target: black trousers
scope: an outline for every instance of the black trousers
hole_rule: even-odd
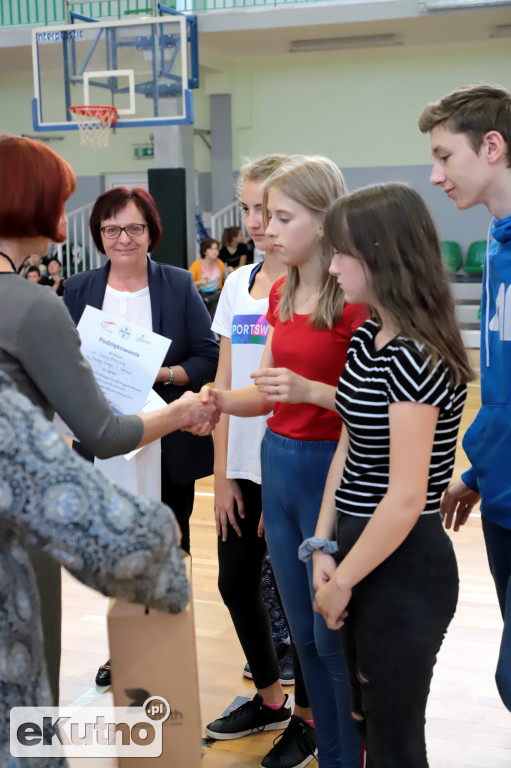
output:
[[[173,482],[166,469],[162,458],[161,469],[161,500],[172,509],[179,524],[182,533],[181,548],[188,553],[190,553],[190,518],[193,510],[195,482],[184,485],[178,485]]]
[[[35,575],[40,602],[40,609],[44,643],[44,652],[54,707],[59,705],[59,681],[61,654],[61,566],[39,549],[29,547],[28,552],[32,567]]]
[[[365,717],[359,728],[366,744],[369,768],[428,768],[424,730],[426,705],[436,657],[456,607],[458,594],[458,570],[451,542],[443,528],[440,515],[422,515],[403,544],[354,588],[348,608],[348,617],[340,632],[352,697],[352,711]],[[338,517],[337,534],[341,558],[347,554],[362,532],[369,519],[342,514]]]
[[[270,686],[279,679],[279,667],[272,636],[270,617],[262,596],[261,583],[262,566],[266,551],[265,539],[257,536],[257,530],[262,508],[260,485],[248,480],[236,480],[243,495],[245,514],[244,520],[236,514],[242,534],[241,538],[230,526],[227,539],[224,543],[220,535],[218,539],[219,578],[218,582],[219,590],[225,604],[229,611],[241,645],[248,661],[256,687],[260,689]],[[300,706],[308,708],[309,704],[297,655],[292,648],[295,677],[295,701]],[[276,588],[276,596],[280,599]]]

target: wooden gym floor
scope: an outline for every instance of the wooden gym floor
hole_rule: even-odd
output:
[[[427,737],[430,768],[511,768],[511,715],[501,703],[494,680],[502,623],[492,580],[488,569],[479,516],[474,515],[460,532],[452,536],[459,564],[461,587],[457,611],[441,650],[435,670],[427,714]],[[202,719],[204,725],[220,715],[237,695],[253,697],[254,685],[241,677],[245,660],[230,620],[217,589],[216,538],[213,511],[213,478],[207,478],[196,485],[196,500],[192,523],[193,580]],[[93,685],[96,669],[109,657],[105,621],[107,599],[80,584],[64,571],[63,582],[63,649],[61,683],[61,703],[103,704],[111,693]],[[203,760],[204,768],[257,768],[275,738],[274,734],[260,734],[229,742],[217,742],[206,750]],[[461,436],[476,414],[480,401],[479,382],[471,384],[463,417],[455,475],[467,467],[467,460],[461,448]],[[86,768],[115,768],[114,762],[106,760],[88,760]],[[83,760],[71,760],[71,768],[84,768]],[[187,768],[173,764],[170,757],[168,768]],[[476,366],[478,356],[474,353],[473,359]]]

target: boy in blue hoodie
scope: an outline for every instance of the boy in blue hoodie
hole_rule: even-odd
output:
[[[480,502],[483,528],[490,567],[495,583],[504,625],[496,677],[497,686],[505,706],[511,711],[511,93],[503,88],[479,84],[458,89],[436,102],[426,106],[419,117],[419,130],[430,135],[431,149],[434,160],[431,183],[442,188],[461,211],[483,203],[493,217],[490,227],[483,279],[481,338],[481,407],[475,420],[465,434],[463,445],[472,467],[449,486],[441,503],[447,529],[454,519],[455,532],[466,521],[474,505]]]

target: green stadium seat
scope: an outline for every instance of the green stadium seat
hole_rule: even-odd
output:
[[[456,242],[450,241],[442,241],[440,244],[443,258],[448,268],[451,272],[455,272],[461,268],[462,264],[461,246]]]
[[[464,272],[471,274],[482,274],[486,252],[487,245],[486,241],[474,241],[468,248],[466,261],[464,267]]]

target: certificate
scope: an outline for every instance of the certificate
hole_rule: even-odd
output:
[[[90,364],[99,385],[114,411],[121,414],[136,414],[142,411],[167,351],[171,343],[169,339],[125,320],[110,315],[96,308],[87,305],[77,327],[81,340],[81,351]]]

